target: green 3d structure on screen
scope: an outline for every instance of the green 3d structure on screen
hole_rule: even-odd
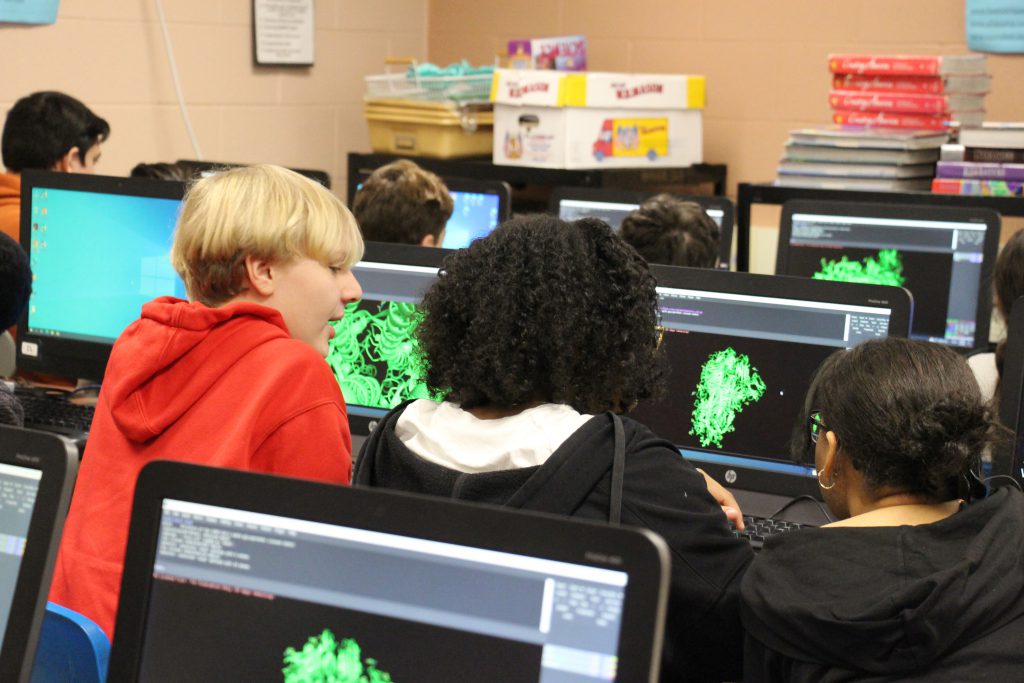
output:
[[[415,304],[403,302],[357,302],[347,305],[343,319],[334,323],[335,337],[331,341],[327,360],[337,378],[346,402],[351,404],[389,409],[408,399],[431,397],[422,376],[419,349],[413,334],[418,322],[419,313]]]
[[[730,347],[711,354],[703,365],[697,387],[692,393],[696,398],[692,415],[692,428],[688,434],[697,436],[702,446],[707,447],[711,444],[721,449],[724,435],[735,431],[734,423],[737,415],[744,406],[761,398],[766,390],[766,384],[752,366],[748,357]]]
[[[282,671],[284,683],[390,683],[392,679],[388,673],[378,669],[376,660],[370,659],[363,659],[361,649],[354,639],[344,639],[338,642],[330,630],[325,629],[320,636],[311,636],[300,651],[288,646],[284,653],[284,667]]]
[[[838,260],[831,260],[821,259],[821,270],[812,275],[814,279],[819,279],[868,284],[896,286],[902,286],[906,279],[903,275],[903,266],[902,259],[898,251],[894,249],[884,249],[879,251],[877,257],[867,257],[861,261],[851,261],[844,255]]]

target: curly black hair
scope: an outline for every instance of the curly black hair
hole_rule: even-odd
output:
[[[645,261],[602,221],[590,218],[568,223],[551,215],[528,215],[509,220],[486,237],[447,257],[438,280],[425,295],[417,335],[425,360],[426,382],[432,391],[466,408],[484,405],[507,407],[540,401],[566,404],[583,413],[628,409],[657,390],[665,371],[657,349],[657,297],[654,280]]]
[[[847,456],[872,490],[893,489],[901,492],[919,494],[934,502],[961,497],[963,477],[976,465],[983,451],[1003,436],[990,409],[983,402],[977,382],[965,360],[946,346],[922,341],[890,338],[865,342],[850,350],[839,350],[828,357],[818,369],[804,405],[804,426],[812,412],[820,412],[820,421],[836,434],[840,451]],[[803,440],[795,446],[806,455],[813,451],[809,429],[802,427]]]
[[[0,233],[0,333],[16,323],[27,304],[32,290],[32,276],[28,256],[19,244],[5,234]]]

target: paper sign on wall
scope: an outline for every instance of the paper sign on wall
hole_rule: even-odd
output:
[[[975,51],[1005,53],[1024,53],[1024,4],[1017,0],[966,0],[966,30],[968,47]]]
[[[312,65],[314,61],[314,0],[253,0],[253,27],[255,60],[258,65]]]

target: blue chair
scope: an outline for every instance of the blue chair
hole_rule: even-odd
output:
[[[106,635],[93,621],[78,613],[48,601],[41,630],[30,683],[103,683],[106,679],[110,650],[110,642]]]

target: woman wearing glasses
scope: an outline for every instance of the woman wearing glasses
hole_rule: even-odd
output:
[[[743,622],[747,631],[744,681],[914,681],[1019,680],[1024,662],[1024,498],[1016,488],[1001,488],[984,500],[969,501],[979,486],[974,473],[980,457],[998,433],[965,360],[944,346],[923,342],[887,338],[833,354],[821,366],[806,399],[807,426],[801,452],[813,452],[823,497],[839,521],[822,528],[788,533],[770,539],[742,582]]]
[[[657,348],[657,293],[646,262],[602,221],[586,219],[569,223],[552,216],[516,217],[474,244],[447,257],[441,275],[422,300],[423,317],[416,334],[426,361],[426,382],[441,401],[417,400],[389,412],[362,449],[353,483],[439,495],[446,497],[649,528],[665,537],[673,556],[662,673],[665,681],[738,679],[742,669],[742,632],[739,621],[739,580],[753,555],[746,541],[735,537],[720,504],[737,511],[734,500],[681,457],[677,449],[629,418],[617,416],[654,392],[662,375]]]

